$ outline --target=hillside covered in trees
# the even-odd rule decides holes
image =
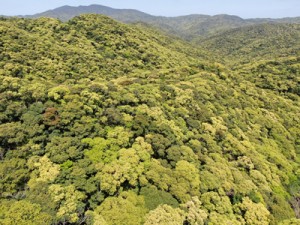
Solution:
[[[266,24],[253,25],[240,28],[231,29],[221,33],[213,35],[206,39],[200,38],[194,40],[195,44],[199,45],[208,51],[212,51],[228,62],[226,63],[243,64],[260,60],[276,60],[280,58],[290,57],[294,56],[295,57],[299,56],[300,48],[300,24],[287,24],[265,23]]]
[[[236,225],[299,224],[300,212],[300,89],[299,85],[300,63],[299,51],[292,46],[278,45],[274,51],[265,46],[264,39],[259,39],[261,49],[256,47],[252,37],[244,34],[259,29],[280,36],[282,32],[275,32],[271,29],[281,29],[285,31],[283,40],[270,36],[270,40],[299,44],[299,25],[249,27],[244,31],[236,31],[235,46],[221,43],[223,49],[217,51],[219,40],[217,36],[211,40],[209,49],[197,43],[198,48],[183,41],[166,36],[148,27],[140,25],[125,25],[101,15],[82,15],[65,22],[54,19],[41,18],[37,19],[0,18],[0,223],[5,225],[50,224],[137,225],[209,225],[232,224]],[[276,52],[290,52],[294,54],[277,54]],[[238,44],[245,39],[245,44]]]

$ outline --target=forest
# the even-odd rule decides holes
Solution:
[[[87,14],[75,17],[65,22],[49,18],[28,19],[0,17],[0,225],[142,225],[268,225],[300,225],[300,24],[273,24],[253,25],[215,34],[208,39],[201,39],[188,42],[145,24],[124,24],[102,15]]]

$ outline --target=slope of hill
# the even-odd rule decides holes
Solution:
[[[255,61],[262,59],[272,59],[280,57],[299,56],[300,48],[300,24],[262,24],[260,25],[255,25],[233,29],[223,32],[203,40],[202,38],[194,42],[206,49],[215,53],[215,54],[227,59],[232,62],[237,63],[241,63],[252,62],[255,58]]]
[[[26,16],[31,18],[48,17],[57,18],[63,21],[66,21],[81,14],[91,13],[98,14],[103,14],[122,22],[129,23],[142,22],[147,23],[157,28],[159,28],[171,34],[176,35],[185,39],[190,40],[198,36],[208,36],[212,34],[224,31],[227,29],[241,27],[255,24],[268,23],[300,23],[300,17],[293,18],[273,19],[243,19],[236,16],[226,15],[217,15],[213,16],[203,15],[192,15],[173,17],[169,17],[153,16],[136,10],[126,9],[114,9],[109,7],[98,5],[92,5],[88,6],[81,6],[77,7],[65,6],[30,16]]]
[[[271,88],[266,88],[250,77],[251,70],[258,74],[260,66],[256,65],[231,70],[202,56],[203,52],[187,44],[141,26],[125,25],[100,15],[82,15],[64,23],[54,19],[0,19],[0,224],[106,224],[110,225],[171,224],[235,224],[239,225],[262,224],[299,224],[300,170],[299,166],[300,158],[300,99],[297,92],[284,92],[275,85]],[[268,64],[267,73],[274,75],[290,64],[296,68],[284,72],[298,77],[299,61],[297,57],[294,61],[283,61],[278,65]],[[275,83],[277,77],[269,76]]]
[[[218,56],[228,65],[230,65],[232,70],[237,71],[241,74],[243,74],[242,79],[246,79],[259,87],[277,91],[282,94],[294,93],[299,95],[300,83],[300,69],[299,65],[300,41],[300,25],[296,24],[266,24],[254,25],[246,27],[233,29],[219,34],[203,40],[202,38],[194,43]]]

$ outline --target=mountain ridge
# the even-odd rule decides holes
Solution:
[[[33,15],[21,16],[20,17],[32,18],[47,17],[57,18],[63,21],[66,21],[81,14],[92,13],[105,15],[124,23],[144,22],[169,33],[185,39],[190,40],[198,36],[206,36],[229,29],[234,28],[241,27],[254,24],[275,22],[273,23],[300,23],[300,17],[284,18],[276,19],[264,18],[244,19],[238,16],[223,14],[216,15],[210,16],[212,15],[195,14],[171,17],[161,16],[155,16],[133,9],[116,9],[109,7],[95,4],[87,6],[64,6]]]
[[[30,15],[18,15],[21,17],[38,17],[42,15],[43,14],[53,12],[60,10],[67,10],[65,9],[71,10],[78,9],[78,11],[82,10],[82,9],[86,11],[95,10],[105,10],[113,12],[116,11],[130,11],[149,16],[154,17],[171,18],[190,17],[194,16],[205,17],[228,16],[237,17],[243,20],[250,20],[248,21],[255,20],[277,21],[291,20],[295,20],[297,21],[297,23],[300,18],[300,16],[294,17],[281,17],[277,18],[269,17],[261,17],[245,18],[233,14],[229,14],[223,13],[213,15],[203,14],[194,13],[190,14],[174,16],[166,16],[158,15],[160,16],[150,14],[136,9],[124,8],[118,9],[120,8],[114,8],[107,6],[96,4],[92,4],[87,6],[86,5],[74,6],[65,5],[52,9],[47,10],[43,12]]]

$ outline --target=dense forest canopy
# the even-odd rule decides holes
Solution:
[[[300,156],[300,84],[299,25],[266,25],[233,31],[236,48],[228,43],[229,37],[221,44],[218,35],[211,39],[207,48],[198,43],[196,46],[165,35],[149,27],[141,25],[125,25],[101,15],[82,15],[63,23],[56,19],[42,18],[36,19],[0,18],[0,220],[0,224],[83,224],[106,225],[172,224],[209,225],[232,224],[240,225],[299,224],[300,212]],[[255,37],[245,35],[261,29],[267,34],[257,37],[260,48],[256,48]],[[277,40],[284,44],[271,47],[269,40]]]

